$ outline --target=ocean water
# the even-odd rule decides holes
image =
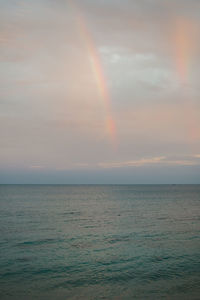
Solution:
[[[0,185],[0,299],[59,299],[188,299],[200,299],[200,185],[73,185]]]

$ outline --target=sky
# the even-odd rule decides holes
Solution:
[[[200,16],[200,0],[139,0],[23,0],[0,0],[0,183],[59,183],[63,184],[116,183],[130,184],[139,183],[200,183]]]

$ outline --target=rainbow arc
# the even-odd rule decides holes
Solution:
[[[77,23],[81,37],[84,43],[84,45],[87,51],[88,56],[90,60],[91,68],[96,84],[98,91],[100,97],[103,102],[106,118],[105,127],[107,132],[110,137],[113,146],[116,146],[116,127],[114,119],[112,115],[111,108],[111,99],[107,85],[100,57],[97,49],[94,42],[91,34],[89,31],[86,20],[80,10],[77,6],[74,1],[69,0],[72,8],[75,13]]]

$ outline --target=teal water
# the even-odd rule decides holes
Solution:
[[[108,185],[92,186],[44,185],[0,185],[0,299],[124,299],[200,299],[200,185]]]

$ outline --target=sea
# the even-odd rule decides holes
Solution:
[[[39,299],[43,300],[106,299],[200,299],[200,185],[0,185],[0,299],[4,300],[13,299],[26,300]]]

